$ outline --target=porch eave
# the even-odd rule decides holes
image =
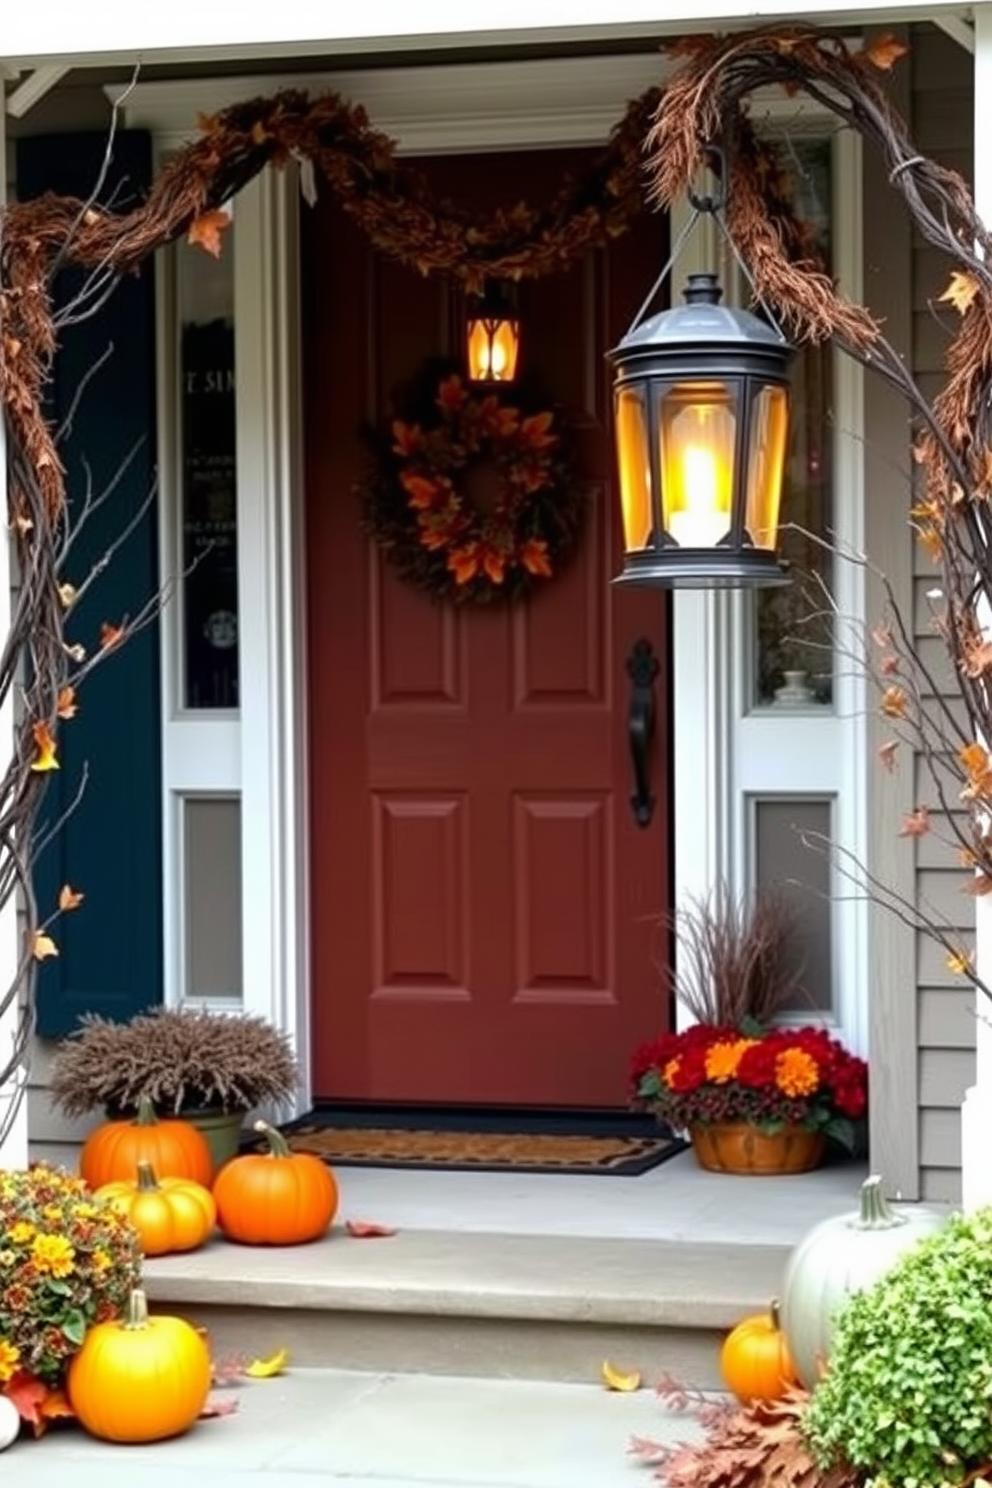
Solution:
[[[669,0],[660,16],[658,0],[572,0],[569,25],[560,24],[560,0],[507,0],[485,28],[479,28],[474,12],[453,10],[449,0],[424,0],[414,9],[396,0],[378,0],[359,8],[321,6],[310,0],[289,0],[277,7],[207,7],[194,0],[176,0],[169,6],[80,7],[72,0],[51,0],[43,7],[12,7],[0,27],[0,67],[10,75],[48,64],[87,67],[142,61],[149,65],[375,53],[432,51],[500,46],[574,45],[623,40],[635,42],[691,31],[745,28],[768,22],[807,21],[842,27],[933,20],[957,29],[969,23],[971,6],[934,4],[932,0],[902,0],[899,4],[838,3],[822,0]]]

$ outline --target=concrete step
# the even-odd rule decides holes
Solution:
[[[718,1347],[727,1330],[748,1313],[763,1310],[780,1287],[788,1246],[408,1230],[387,1238],[359,1240],[337,1230],[314,1245],[275,1249],[239,1247],[218,1239],[199,1252],[147,1261],[145,1286],[156,1310],[178,1312],[208,1329],[216,1357],[232,1353],[265,1354],[285,1345],[299,1366],[570,1382],[597,1380],[603,1359],[641,1369],[648,1381],[668,1372],[693,1388],[718,1388]]]

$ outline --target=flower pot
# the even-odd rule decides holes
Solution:
[[[241,1111],[229,1112],[217,1109],[182,1109],[180,1116],[200,1131],[210,1147],[215,1172],[238,1153],[245,1112]]]
[[[791,1126],[774,1133],[765,1132],[750,1124],[726,1122],[692,1126],[690,1132],[693,1150],[699,1166],[708,1171],[751,1176],[784,1175],[810,1171],[819,1165],[825,1149],[825,1138],[821,1132]]]

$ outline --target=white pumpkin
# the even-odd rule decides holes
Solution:
[[[21,1426],[21,1418],[16,1406],[8,1396],[0,1394],[0,1451],[6,1450],[16,1439],[19,1434]]]
[[[867,1178],[861,1188],[859,1210],[826,1220],[812,1229],[793,1251],[787,1264],[781,1296],[782,1322],[798,1377],[808,1389],[815,1385],[829,1356],[836,1313],[847,1297],[872,1285],[907,1251],[925,1236],[935,1233],[946,1222],[940,1213],[908,1207],[892,1208],[883,1195],[880,1175]]]

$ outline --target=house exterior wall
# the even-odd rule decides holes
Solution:
[[[926,1200],[957,1200],[960,1196],[961,1128],[959,1107],[975,1075],[975,1031],[974,996],[969,986],[946,969],[944,953],[924,932],[916,932],[916,959],[920,1197]],[[924,26],[914,36],[910,57],[913,133],[920,152],[972,179],[973,58],[934,28]],[[912,246],[912,365],[923,392],[931,398],[943,382],[942,360],[951,318],[934,312],[935,302],[947,285],[949,270],[946,260],[916,237]],[[963,875],[955,854],[933,834],[913,840],[917,902],[958,931],[966,945],[974,940],[974,903],[963,891]],[[927,593],[934,585],[933,568],[921,546],[912,540],[914,634],[919,647],[932,661],[935,676],[946,685],[952,682],[942,643],[930,629]],[[933,790],[924,762],[916,760],[915,804],[933,801]]]

